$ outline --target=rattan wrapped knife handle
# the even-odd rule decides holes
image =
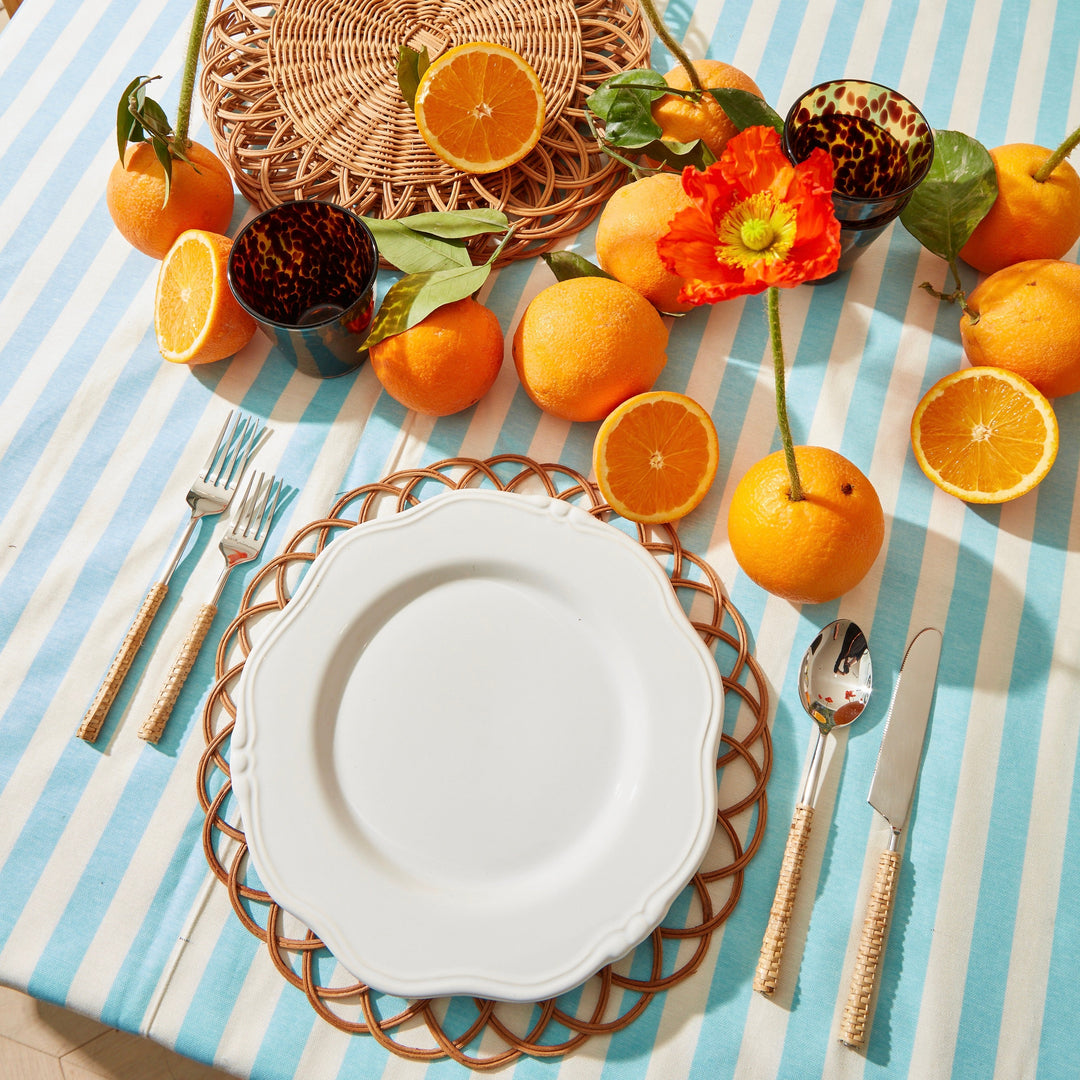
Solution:
[[[202,606],[180,650],[153,708],[139,730],[139,737],[149,742],[156,743],[162,735],[175,703],[200,651],[217,611],[216,604],[207,604]]]
[[[790,827],[777,886],[761,948],[753,985],[755,990],[768,995],[775,993],[789,925],[799,883],[814,812],[811,806],[801,803],[796,806]]]
[[[91,742],[95,741],[150,626],[168,590],[167,583],[158,582],[149,590],[114,659],[91,705],[85,715],[77,734],[79,738]]]
[[[896,851],[884,851],[880,857],[868,905],[848,998],[843,1017],[840,1038],[847,1046],[860,1047],[864,1043],[872,998],[879,975],[884,953],[890,915],[895,895],[900,863],[900,854]]]

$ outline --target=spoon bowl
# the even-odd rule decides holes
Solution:
[[[872,665],[866,638],[859,626],[848,619],[838,619],[824,627],[806,650],[800,667],[799,694],[804,708],[817,727],[812,757],[791,824],[776,891],[754,978],[754,989],[767,995],[774,993],[778,982],[780,965],[813,819],[814,805],[827,736],[833,729],[851,724],[864,710],[872,691]]]

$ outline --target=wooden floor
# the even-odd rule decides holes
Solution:
[[[227,1074],[195,1062],[169,1051],[150,1040],[115,1030],[61,1008],[39,1002],[16,991],[0,986],[0,1077],[4,1080],[230,1080]]]

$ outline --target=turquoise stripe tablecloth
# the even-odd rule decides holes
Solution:
[[[838,448],[873,479],[887,514],[886,546],[866,581],[837,603],[799,608],[767,595],[738,571],[723,527],[733,487],[748,466],[777,445],[767,327],[761,297],[735,300],[672,322],[668,363],[658,386],[688,393],[710,409],[720,433],[720,473],[704,504],[678,526],[682,544],[714,565],[748,626],[771,692],[774,759],[763,845],[748,869],[740,901],[696,974],[656,1000],[628,1029],[555,1061],[524,1060],[503,1070],[517,1077],[701,1078],[950,1077],[1063,1080],[1080,1074],[1075,1024],[1080,1012],[1080,791],[1076,769],[1080,693],[1079,406],[1075,397],[1055,401],[1062,438],[1058,460],[1039,490],[1004,507],[971,508],[934,489],[919,471],[909,447],[908,420],[926,388],[962,363],[956,312],[916,286],[946,283],[946,267],[895,224],[840,281],[785,292],[782,309],[795,440]],[[134,733],[220,564],[210,528],[201,528],[100,739],[90,746],[73,734],[142,595],[163,569],[184,522],[182,494],[230,406],[265,417],[275,432],[259,459],[297,489],[270,535],[270,552],[343,492],[393,471],[455,455],[521,454],[588,472],[595,424],[569,424],[539,413],[519,387],[511,362],[478,407],[436,422],[408,412],[382,393],[371,371],[323,383],[298,375],[259,335],[236,358],[193,371],[160,361],[151,320],[156,264],[120,239],[104,206],[117,97],[134,74],[162,74],[154,96],[175,103],[191,11],[177,0],[25,0],[0,41],[0,980],[258,1080],[465,1075],[456,1063],[406,1063],[366,1037],[348,1037],[319,1020],[302,994],[286,986],[206,868],[195,788],[202,706],[214,673],[212,649],[201,656],[162,744],[147,746]],[[988,146],[1023,140],[1054,146],[1080,121],[1080,4],[1061,0],[671,0],[663,17],[691,53],[730,61],[749,72],[781,113],[800,91],[826,78],[853,74],[893,86],[921,105],[932,126],[969,132]],[[945,631],[940,677],[871,1040],[864,1055],[845,1050],[836,1039],[871,876],[887,830],[865,803],[890,689],[910,634],[929,623]],[[870,638],[878,690],[864,721],[832,742],[780,992],[771,1001],[751,992],[751,978],[812,736],[795,694],[797,664],[816,627],[840,615],[858,620]],[[539,259],[496,272],[481,293],[509,336],[528,301],[552,279]],[[221,601],[235,612],[245,583],[238,573]],[[595,225],[568,243],[592,258]],[[239,198],[231,231],[252,212]],[[653,65],[665,71],[671,60],[657,46]],[[211,141],[198,113],[192,136]]]

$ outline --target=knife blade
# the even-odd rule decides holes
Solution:
[[[891,826],[890,846],[881,854],[868,905],[848,998],[841,1025],[840,1041],[855,1048],[863,1045],[877,978],[880,973],[900,865],[899,838],[907,821],[918,776],[927,727],[931,711],[942,644],[942,632],[935,627],[926,627],[914,636],[905,652],[887,719],[867,801]]]

